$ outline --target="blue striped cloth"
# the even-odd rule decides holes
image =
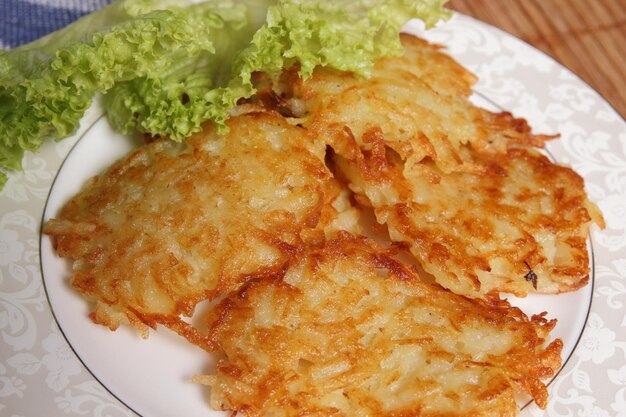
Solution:
[[[0,0],[0,49],[9,49],[27,43],[65,26],[84,15],[100,8],[112,2],[114,0]]]

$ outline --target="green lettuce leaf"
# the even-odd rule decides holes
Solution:
[[[181,140],[200,129],[203,122],[211,120],[223,129],[230,109],[241,99],[253,95],[252,72],[261,71],[274,75],[299,61],[302,75],[307,77],[318,64],[367,76],[376,57],[401,53],[398,34],[401,28],[410,18],[421,18],[429,26],[448,15],[442,7],[445,0],[213,0],[201,2],[174,0],[121,0],[35,42],[0,54],[0,169],[20,170],[24,151],[35,151],[48,139],[60,140],[76,132],[81,118],[97,93],[104,94],[107,115],[114,128],[126,133],[134,131]],[[0,171],[0,189],[6,177]]]
[[[235,7],[229,9],[222,7],[224,2],[214,2],[182,8],[172,8],[172,1],[164,2],[170,9],[149,11],[142,4],[149,3],[155,6],[160,2],[152,2],[127,0],[112,5],[44,39],[0,55],[0,166],[19,170],[23,150],[36,151],[47,138],[61,139],[70,135],[77,129],[81,117],[90,105],[96,93],[105,93],[118,83],[141,77],[155,79],[162,77],[163,69],[175,66],[183,56],[194,56],[201,52],[213,53],[215,49],[212,39],[213,30],[220,31],[223,26],[222,18],[212,9],[228,9],[227,15],[245,18],[245,13]],[[99,30],[84,31],[98,24],[105,25]],[[147,12],[134,17],[136,11]]]
[[[254,91],[251,84],[233,82],[233,62],[237,54],[249,44],[252,37],[265,20],[268,4],[257,1],[250,1],[248,5],[241,2],[234,8],[226,3],[219,6],[215,1],[195,6],[193,13],[189,18],[189,24],[195,28],[206,24],[206,16],[197,15],[197,8],[210,5],[210,10],[220,17],[212,23],[211,43],[214,49],[200,51],[192,56],[183,50],[176,56],[172,56],[174,63],[160,72],[156,77],[148,75],[117,83],[105,97],[109,120],[115,129],[128,134],[135,130],[157,136],[166,136],[174,140],[179,141],[199,130],[202,123],[210,119],[223,127],[229,111],[243,97],[249,97]]]

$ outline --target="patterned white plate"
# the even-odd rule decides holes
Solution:
[[[52,256],[48,241],[39,237],[45,206],[48,202],[48,217],[81,183],[87,175],[93,175],[132,145],[132,140],[112,133],[97,104],[84,118],[80,131],[72,138],[45,146],[40,153],[26,157],[24,173],[12,174],[0,198],[0,415],[12,417],[41,416],[133,416],[131,408],[145,417],[212,415],[208,409],[206,389],[186,382],[193,374],[206,372],[212,363],[208,355],[162,330],[145,342],[125,328],[114,333],[90,323],[86,317],[88,306],[57,276],[66,273],[67,264]],[[546,309],[551,317],[560,318],[556,333],[565,339],[567,364],[550,384],[550,402],[546,412],[532,406],[524,408],[524,416],[626,416],[626,159],[626,123],[599,95],[553,60],[515,38],[472,19],[458,15],[452,21],[422,35],[446,46],[451,54],[481,78],[476,88],[478,103],[503,108],[528,119],[537,133],[562,133],[562,139],[549,143],[549,153],[560,163],[570,165],[585,178],[589,194],[604,212],[607,230],[592,229],[595,277],[593,285],[576,293],[552,299],[544,297],[524,299],[523,306],[529,312]],[[407,25],[407,30],[421,32],[418,23]],[[55,193],[48,198],[54,182]]]

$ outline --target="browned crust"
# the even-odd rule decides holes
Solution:
[[[432,416],[491,415],[499,409],[501,415],[514,415],[515,402],[511,389],[530,394],[541,408],[546,406],[547,391],[541,380],[553,375],[560,367],[561,341],[545,342],[556,321],[546,319],[544,314],[527,318],[522,311],[501,300],[493,300],[489,303],[459,297],[438,287],[424,284],[413,271],[365,238],[344,235],[339,238],[300,252],[289,267],[298,271],[298,278],[289,277],[292,271],[248,282],[243,288],[225,298],[209,316],[212,347],[226,357],[218,363],[212,386],[215,398],[223,407],[250,417],[265,415],[277,406],[284,415],[354,415],[365,410],[372,416],[404,416],[415,415]],[[468,389],[464,395],[476,396],[476,406],[482,403],[483,412],[431,412],[421,408],[427,403],[415,400],[409,408],[388,409],[373,395],[360,390],[358,380],[363,381],[371,376],[366,369],[376,372],[376,364],[385,357],[386,347],[401,346],[421,346],[433,360],[454,361],[460,373],[463,369],[489,373],[491,381],[488,385]],[[430,326],[420,327],[419,336],[412,336],[411,326],[424,326],[407,319],[403,336],[388,344],[365,347],[360,344],[363,334],[356,330],[369,320],[378,320],[376,311],[364,315],[355,308],[363,302],[356,293],[368,294],[362,288],[375,289],[387,304],[396,297],[405,297],[406,311],[430,310],[434,317],[445,317],[450,326],[443,329]],[[316,368],[318,361],[329,360],[336,356],[343,358],[350,373],[355,371],[355,379],[346,374],[337,380],[336,390],[343,388],[347,399],[358,398],[352,411],[316,406],[326,392],[323,386],[312,385],[303,366]],[[504,354],[492,353],[475,360],[451,346],[440,344],[446,334],[462,334],[469,329],[476,331],[493,331],[514,339]],[[332,282],[336,287],[329,299],[319,300],[319,307],[308,306],[307,295]],[[255,324],[269,299],[278,312],[275,318],[261,326]],[[335,281],[332,274],[343,276],[347,264],[351,272],[358,270],[364,275],[349,282]],[[418,393],[427,385],[437,392],[442,388],[430,382],[416,380],[414,388]],[[307,388],[295,395],[286,388],[292,384],[305,384]],[[288,324],[294,314],[302,320],[294,327]],[[462,398],[450,391],[448,398],[461,404]],[[386,335],[385,324],[381,324],[381,332]],[[357,385],[341,385],[343,380]],[[318,341],[309,342],[312,333]],[[295,280],[298,284],[292,285],[286,281]]]

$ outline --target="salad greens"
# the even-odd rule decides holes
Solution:
[[[255,93],[250,79],[253,72],[262,71],[275,76],[284,68],[299,62],[302,76],[308,76],[318,64],[367,76],[376,57],[401,53],[398,32],[410,18],[421,18],[429,27],[449,14],[442,7],[446,0],[213,0],[199,2],[190,0],[119,0],[109,6],[82,18],[67,27],[31,43],[0,54],[0,190],[6,180],[5,170],[20,170],[24,151],[35,151],[49,138],[60,140],[75,132],[83,115],[97,94],[103,94],[109,120],[116,129],[126,133],[134,130],[179,141],[199,130],[204,121],[211,120],[223,129],[229,111],[239,100]]]

